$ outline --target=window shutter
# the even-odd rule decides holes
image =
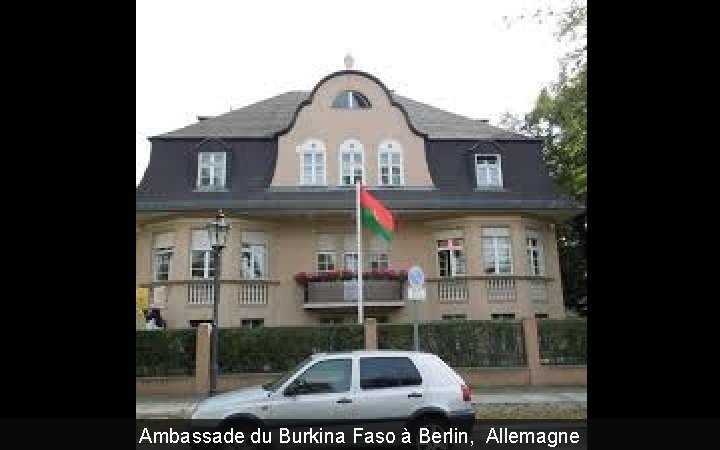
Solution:
[[[174,234],[171,232],[166,232],[164,233],[159,233],[154,236],[153,248],[155,249],[162,248],[166,248],[173,247],[174,241]]]
[[[207,230],[204,229],[192,230],[192,250],[211,250],[210,242]]]

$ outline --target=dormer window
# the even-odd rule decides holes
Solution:
[[[198,170],[197,185],[199,189],[220,189],[225,188],[226,182],[226,152],[200,152],[198,155]]]
[[[325,172],[325,146],[321,141],[314,139],[310,139],[297,149],[300,159],[300,184],[308,186],[318,186],[326,184]]]
[[[385,141],[379,146],[378,159],[378,186],[399,186],[403,185],[403,173],[402,148],[397,142],[391,141]]]
[[[500,155],[496,154],[475,154],[476,179],[478,188],[498,188],[502,187],[502,179],[501,160]]]
[[[369,109],[371,106],[369,100],[362,94],[360,92],[347,90],[340,93],[336,96],[331,107],[342,109]]]

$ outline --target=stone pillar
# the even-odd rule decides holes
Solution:
[[[522,320],[523,331],[529,378],[530,385],[538,385],[540,380],[540,372],[541,370],[537,320],[534,318],[526,318]]]
[[[196,349],[195,374],[196,394],[208,394],[210,386],[210,343],[212,325],[207,323],[202,323],[197,326]]]
[[[367,318],[364,325],[365,337],[365,350],[375,350],[378,348],[377,329],[377,323],[375,318]]]

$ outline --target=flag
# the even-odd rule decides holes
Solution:
[[[394,230],[394,221],[392,215],[385,206],[367,191],[364,186],[360,186],[360,203],[362,223],[378,235],[389,241],[392,239]]]

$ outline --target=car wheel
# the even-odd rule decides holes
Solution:
[[[423,427],[428,430],[430,436],[437,432],[441,433],[441,434],[448,430],[448,426],[447,422],[443,417],[432,417],[422,418],[416,422],[413,428],[413,444],[412,448],[419,450],[452,450],[452,444],[447,442],[430,442],[424,443],[420,442],[420,432]]]

